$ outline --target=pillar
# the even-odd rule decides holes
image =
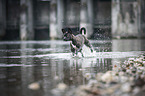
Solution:
[[[93,33],[94,25],[94,16],[93,12],[94,14],[93,8],[94,10],[93,6],[94,8],[93,4],[93,0],[87,0],[88,2],[87,1],[88,11],[88,26],[87,31],[88,29],[87,33],[89,38]]]
[[[28,40],[34,40],[34,28],[33,25],[34,27],[33,22],[33,0],[27,0],[28,8]]]
[[[112,31],[112,37],[116,37],[117,36],[118,28],[118,24],[117,23],[120,10],[120,0],[112,0],[112,15],[111,13],[112,17],[111,15],[112,19],[111,17],[112,23],[112,29],[111,27]]]
[[[32,4],[33,0],[20,0],[20,6],[21,10],[20,15],[20,36],[21,40],[33,40],[34,38],[34,32],[33,29],[34,31],[33,24],[33,2]]]
[[[57,0],[57,38],[60,38],[58,39],[62,38],[62,34],[61,30],[63,27],[63,23],[64,25],[63,21],[64,23],[64,8],[63,4],[64,4],[63,0]]]
[[[5,0],[0,0],[0,37],[4,36],[5,34],[6,24],[6,20],[5,16],[6,18],[6,12],[5,14],[6,10],[5,11],[6,7],[5,9],[6,4]]]
[[[139,29],[140,34],[140,38],[145,38],[145,1],[143,0],[138,0],[138,5],[140,5],[138,8],[138,13],[139,19],[140,17],[138,24],[139,22],[139,26],[140,30]]]
[[[57,17],[56,13],[57,9],[57,4],[56,0],[51,0],[50,3],[50,22],[49,31],[50,29],[49,35],[51,39],[53,39],[57,38]]]
[[[141,13],[140,8],[141,5],[139,1],[141,0],[136,1],[132,1],[120,0],[112,0],[112,37],[123,38],[140,38],[140,34],[141,32],[140,28],[141,20],[140,22],[141,17]]]
[[[91,34],[92,36],[93,30],[93,0],[81,0],[81,4],[80,15],[80,28],[85,27],[87,32],[86,35],[86,37],[90,38]]]
[[[81,0],[81,4],[80,15],[80,28],[85,27],[87,32],[86,35],[88,38],[88,21],[87,8],[87,0]]]

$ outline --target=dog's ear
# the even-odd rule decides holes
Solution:
[[[66,32],[63,28],[62,31],[63,33],[67,33]]]
[[[68,33],[72,34],[72,31],[69,27],[68,29]]]

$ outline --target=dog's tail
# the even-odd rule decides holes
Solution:
[[[81,35],[83,31],[84,33],[83,32],[84,36],[86,34],[86,30],[83,26],[80,31]]]

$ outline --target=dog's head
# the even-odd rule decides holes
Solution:
[[[71,41],[72,39],[72,32],[70,28],[69,27],[67,32],[65,29],[62,29],[63,35],[64,37],[62,38],[66,41]]]

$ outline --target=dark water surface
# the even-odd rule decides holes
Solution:
[[[104,72],[108,70],[111,70],[113,65],[116,64],[121,64],[126,58],[139,56],[141,54],[145,53],[145,40],[141,40],[135,39],[129,40],[125,39],[127,40],[118,40],[102,41],[98,41],[92,40],[91,43],[93,45],[94,49],[96,52],[96,56],[92,58],[73,58],[71,55],[70,51],[69,42],[59,41],[6,41],[0,42],[0,96],[53,96],[52,91],[59,83],[64,83],[70,87],[74,86],[75,87],[79,85],[86,84],[88,79],[93,78],[96,73],[99,72]],[[34,83],[32,82],[36,82],[40,84],[40,89],[36,90],[32,90],[28,88],[29,84]]]

